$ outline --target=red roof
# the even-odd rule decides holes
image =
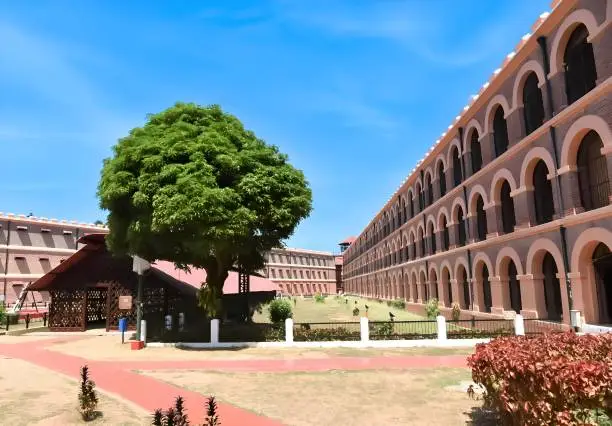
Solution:
[[[343,265],[343,256],[336,256],[335,259],[335,265]]]
[[[191,268],[189,273],[179,269],[171,262],[165,261],[159,261],[152,264],[153,268],[166,274],[177,280],[190,285],[198,289],[200,288],[202,283],[206,280],[206,273],[204,269]],[[250,275],[250,291],[254,292],[279,291],[278,285],[267,279],[262,277]],[[230,271],[224,285],[223,294],[238,294],[238,273],[234,271]]]
[[[341,244],[347,244],[349,245],[353,243],[357,238],[353,236],[350,236],[340,243]]]

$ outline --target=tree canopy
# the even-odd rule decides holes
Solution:
[[[178,103],[163,112],[149,116],[144,126],[135,128],[113,147],[114,156],[104,161],[98,192],[101,207],[109,212],[107,222],[110,229],[107,241],[110,251],[117,253],[138,255],[150,261],[167,260],[186,270],[191,266],[206,269],[207,281],[201,292],[201,301],[213,314],[229,271],[240,263],[248,273],[264,266],[264,252],[282,245],[282,241],[290,236],[299,222],[310,214],[312,207],[312,193],[302,172],[292,166],[276,146],[266,144],[251,131],[245,129],[239,120],[215,105],[205,107],[194,104]]]

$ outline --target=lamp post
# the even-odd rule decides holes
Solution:
[[[141,339],[141,324],[143,317],[143,298],[144,274],[150,267],[150,263],[136,255],[133,255],[133,271],[137,273],[138,277],[137,294],[136,306],[137,310],[136,329],[136,338],[139,342]]]

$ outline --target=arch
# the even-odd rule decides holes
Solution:
[[[459,156],[461,156],[463,151],[462,152],[461,145],[459,141],[459,140],[455,138],[451,142],[448,147],[446,158],[446,166],[447,164],[446,171],[452,164],[452,159],[453,149],[457,148]]]
[[[448,224],[449,218],[449,214],[447,209],[445,208],[447,207],[441,207],[438,212],[437,219],[437,221],[438,229],[441,230],[442,218],[445,218]]]
[[[529,188],[533,187],[533,174],[535,166],[540,160],[544,161],[551,175],[556,169],[554,161],[550,152],[546,149],[542,147],[534,147],[528,151],[523,160],[520,175],[520,188]]]
[[[498,105],[502,107],[504,114],[504,118],[508,118],[507,117],[511,111],[510,105],[507,100],[505,96],[501,94],[496,94],[488,103],[485,115],[484,134],[488,134],[492,131],[491,128],[493,120],[492,114],[497,110]]]
[[[536,75],[540,86],[545,85],[545,73],[541,64],[535,60],[531,60],[524,63],[519,70],[516,75],[513,86],[512,105],[513,110],[523,105],[522,93],[522,89],[527,78],[532,72]]]
[[[431,168],[428,168],[424,175],[424,186],[423,188],[424,202],[425,208],[429,206],[434,202],[433,185],[433,174]]]
[[[612,232],[606,228],[596,227],[587,229],[580,234],[574,243],[571,255],[571,271],[574,273],[579,271],[581,272],[582,261],[585,253],[591,251],[586,256],[586,258],[590,258],[592,252],[599,243],[603,243],[612,249]]]
[[[501,268],[506,265],[501,264],[508,259],[510,259],[514,262],[517,269],[517,275],[523,275],[524,271],[523,266],[521,262],[520,257],[514,248],[508,246],[504,246],[499,252],[496,259],[495,269],[495,273],[497,276],[501,276]]]
[[[438,174],[439,168],[439,164],[441,161],[443,166],[443,170],[447,170],[447,161],[445,156],[442,153],[437,156],[435,161],[434,163],[435,165],[433,169],[433,175],[434,179],[439,179],[439,172]]]
[[[478,277],[477,268],[482,262],[486,266],[490,274],[494,274],[495,270],[491,261],[489,257],[486,253],[482,252],[478,252],[475,256],[472,262],[472,277]]]
[[[455,279],[458,279],[459,268],[462,267],[466,270],[466,275],[469,270],[467,259],[463,256],[459,256],[456,260],[455,262],[454,273]]]
[[[451,290],[452,270],[450,264],[447,259],[441,264],[438,276],[439,285],[442,290],[441,297],[442,304],[450,307],[452,303],[452,288]]]
[[[435,276],[437,281],[438,273],[438,265],[434,262],[430,262],[428,266],[429,266],[428,276],[431,281],[432,272]]]
[[[484,134],[482,127],[478,121],[474,118],[472,118],[468,123],[465,128],[464,149],[464,153],[467,149],[467,144],[471,139],[471,135],[473,131],[475,131],[479,134],[479,140]]]
[[[467,211],[463,198],[459,197],[455,198],[455,199],[452,204],[451,210],[450,223],[454,224],[456,223],[455,219],[457,215],[457,207],[461,207],[462,210],[465,217]]]
[[[561,252],[556,243],[547,238],[540,238],[533,242],[529,248],[526,258],[526,274],[531,274],[538,275],[542,274],[541,266],[543,258],[546,253],[550,253],[553,257],[557,265],[558,270],[560,274],[565,274],[565,270],[563,262],[563,257]]]
[[[443,274],[443,270],[446,268],[448,271],[449,275],[449,279],[452,279],[454,271],[448,259],[445,259],[440,265],[438,276],[442,276]]]
[[[586,27],[591,37],[598,32],[599,27],[596,19],[592,12],[586,9],[579,9],[568,15],[558,28],[551,45],[550,64],[550,71],[549,76],[551,77],[563,70],[563,58],[566,45],[575,28],[582,24]]]
[[[509,184],[512,191],[515,191],[517,188],[516,182],[512,174],[509,170],[504,168],[497,171],[493,177],[491,181],[492,182],[490,192],[489,199],[490,203],[499,203],[500,199],[499,195],[502,185],[504,181],[508,181]]]
[[[473,186],[468,196],[468,215],[472,216],[476,214],[476,203],[478,195],[482,196],[485,206],[488,204],[486,191],[482,185],[478,184]]]
[[[434,232],[438,232],[438,229],[437,222],[433,214],[429,214],[426,220],[427,228],[429,228],[429,224],[433,222],[433,226]]]
[[[563,141],[561,152],[561,167],[572,166],[576,166],[576,159],[579,145],[586,134],[592,130],[599,134],[604,144],[604,151],[612,151],[612,131],[603,118],[595,115],[588,115],[579,118],[571,125],[567,132]]]

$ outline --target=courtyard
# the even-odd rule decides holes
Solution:
[[[100,392],[99,416],[91,424],[149,425],[153,409],[169,407],[176,396],[183,395],[191,420],[203,420],[205,397],[215,395],[219,401],[222,424],[277,425],[352,425],[358,418],[368,424],[464,424],[471,421],[480,404],[467,397],[465,389],[471,377],[464,358],[472,350],[431,348],[370,350],[362,349],[315,349],[305,351],[296,349],[184,350],[173,348],[147,348],[141,351],[131,351],[128,344],[121,344],[119,335],[70,335],[33,333],[23,336],[0,336],[0,355],[3,359],[0,371],[0,389],[11,397],[2,403],[13,408],[3,410],[3,421],[15,425],[80,424],[77,408],[78,376],[80,365],[87,364]],[[31,400],[32,409],[19,410],[16,401]]]

